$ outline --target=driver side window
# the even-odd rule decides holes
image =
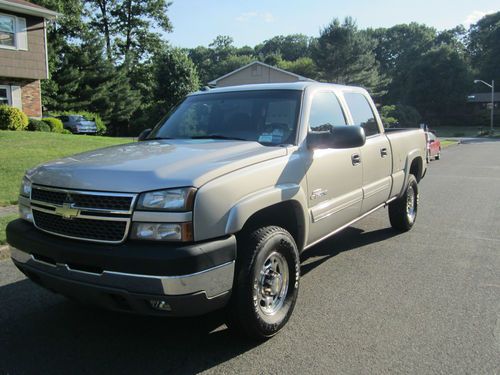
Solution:
[[[319,92],[314,95],[311,105],[309,119],[309,126],[311,131],[330,131],[335,126],[343,126],[347,125],[345,117],[337,97],[331,92]]]

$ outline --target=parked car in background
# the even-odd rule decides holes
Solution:
[[[426,132],[427,146],[427,161],[430,161],[433,157],[435,160],[439,160],[440,158],[441,145],[439,139],[434,133],[430,132]]]
[[[94,121],[87,120],[84,116],[80,115],[63,115],[58,117],[63,123],[64,128],[76,134],[97,134],[97,127]]]

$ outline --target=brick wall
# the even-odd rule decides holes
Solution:
[[[30,117],[42,117],[41,96],[40,80],[36,80],[34,81],[28,82],[23,85],[21,83],[22,96],[22,100],[23,110],[26,115]]]
[[[21,87],[21,93],[22,109],[25,114],[30,117],[42,117],[41,95],[40,80],[26,80],[0,77],[0,85],[19,86]]]

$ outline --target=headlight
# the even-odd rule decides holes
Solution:
[[[162,190],[144,193],[140,195],[137,206],[137,209],[167,211],[190,211],[193,209],[194,197],[196,189],[192,188],[179,188],[175,189]]]
[[[133,223],[131,234],[131,239],[148,240],[173,241],[192,241],[193,238],[192,223]]]
[[[24,196],[29,198],[31,194],[31,181],[26,177],[24,177],[20,188],[20,195]]]

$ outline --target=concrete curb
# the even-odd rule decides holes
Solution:
[[[1,245],[0,248],[0,260],[8,259],[10,256],[10,249],[8,245]]]

